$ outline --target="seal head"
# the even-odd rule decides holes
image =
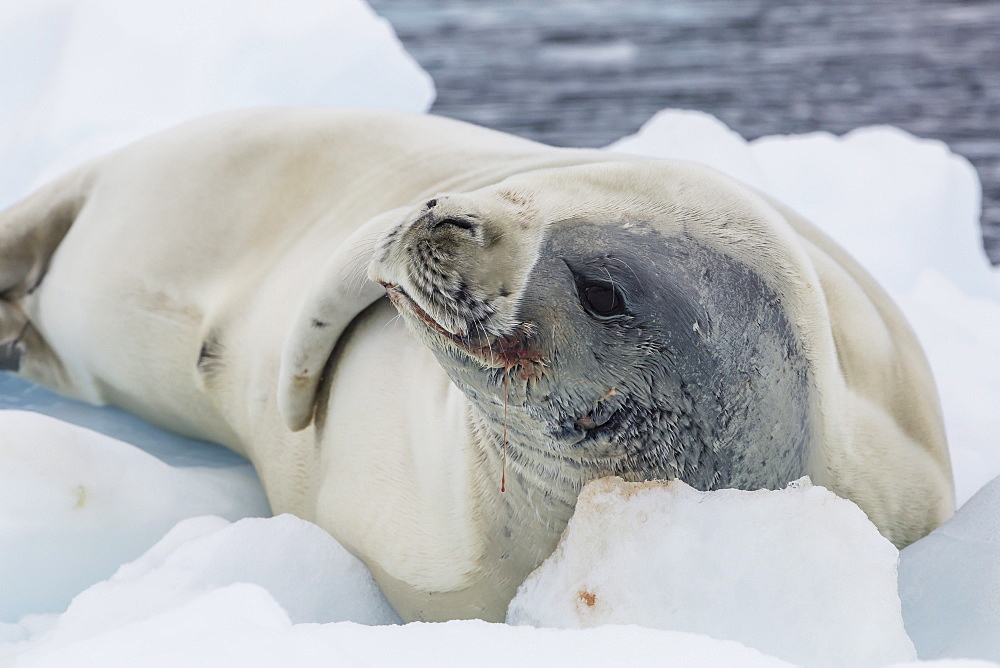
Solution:
[[[467,195],[437,197],[381,239],[369,274],[380,283],[416,334],[432,349],[451,378],[475,406],[480,427],[494,444],[506,430],[512,472],[537,483],[571,507],[580,486],[590,478],[615,474],[631,480],[680,478],[700,489],[780,487],[806,473],[813,422],[808,389],[808,366],[777,292],[754,267],[685,233],[681,216],[710,217],[712,200],[699,193],[665,208],[655,193],[622,201],[612,195],[623,179],[648,167],[622,164],[581,169],[582,175],[533,174],[531,189],[508,182]]]

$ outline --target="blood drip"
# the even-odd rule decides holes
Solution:
[[[508,377],[507,370],[505,370],[504,377],[504,406],[503,429],[502,454],[502,465],[501,488],[501,493],[505,492],[506,451],[507,447],[507,415],[508,393]]]

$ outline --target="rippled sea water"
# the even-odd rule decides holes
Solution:
[[[540,0],[370,0],[374,9],[390,21],[408,49],[435,80],[439,92],[433,112],[562,146],[601,146],[633,131],[663,106],[697,109],[712,113],[745,137],[822,130],[841,133],[862,125],[893,124],[920,136],[943,140],[977,166],[984,188],[984,244],[994,263],[1000,263],[1000,2],[880,2],[811,3],[772,1]]]

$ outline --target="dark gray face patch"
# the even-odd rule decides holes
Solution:
[[[688,238],[666,238],[642,223],[627,227],[574,221],[551,227],[522,297],[518,318],[535,326],[532,344],[545,354],[542,374],[519,374],[517,370],[484,369],[459,353],[438,354],[454,381],[494,420],[502,419],[497,407],[505,372],[509,386],[507,427],[514,461],[529,466],[538,462],[585,471],[585,478],[614,474],[633,480],[680,478],[700,489],[780,487],[806,473],[811,423],[807,366],[777,295],[749,268]]]

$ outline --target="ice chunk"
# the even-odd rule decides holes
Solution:
[[[915,651],[903,628],[896,586],[897,550],[879,533],[857,506],[803,480],[784,490],[699,492],[681,482],[627,483],[618,478],[604,478],[587,484],[555,553],[525,581],[508,609],[508,623],[584,629],[605,624],[629,624],[699,633],[735,640],[786,660],[813,665],[861,665],[913,659]]]
[[[1000,661],[1000,478],[996,478],[972,497],[951,520],[926,537],[902,551],[899,572],[899,587],[906,627],[921,658],[966,657]]]
[[[220,517],[193,518],[180,523],[141,558],[120,568],[109,580],[94,585],[75,598],[44,641],[54,646],[76,642],[181,607],[210,591],[236,583],[252,583],[265,589],[292,623],[350,621],[367,624],[392,624],[400,621],[376,585],[367,568],[318,526],[288,514],[270,518],[245,519],[231,525]]]
[[[898,301],[918,335],[930,362],[941,400],[955,480],[957,501],[962,504],[987,482],[1000,474],[1000,449],[997,445],[1000,432],[1000,358],[1000,301],[964,293],[950,278],[928,268],[922,274],[911,293]]]
[[[637,133],[620,139],[608,146],[608,150],[655,158],[697,161],[714,168],[758,189],[768,190],[768,183],[764,174],[750,150],[748,142],[718,119],[706,113],[692,110],[666,109],[658,112],[640,128]]]
[[[315,661],[307,663],[296,661],[295,653],[286,657],[288,663],[280,664],[274,661],[275,644],[292,628],[287,614],[262,586],[246,583],[237,583],[207,591],[149,618],[140,617],[92,636],[79,638],[72,642],[44,641],[21,649],[17,656],[19,666],[49,667],[82,666],[171,666],[274,665],[318,665]],[[344,657],[324,647],[324,654],[333,662]]]
[[[214,513],[231,519],[269,513],[268,505],[250,464],[223,468],[172,467],[135,447],[100,434],[32,412],[0,410],[0,620],[17,621],[25,613],[62,611],[72,597],[89,585],[109,576],[122,563],[140,555],[182,518]]]
[[[895,127],[864,127],[839,137],[826,133],[766,137],[751,142],[751,152],[768,180],[768,192],[825,230],[871,272],[884,288],[897,295],[910,290],[926,267],[936,269],[971,295],[1000,298],[1000,283],[994,278],[980,238],[981,187],[975,170],[966,159],[951,152],[943,142],[921,139]]]
[[[404,50],[389,25],[360,0],[303,0],[291,6],[280,0],[176,0],[172,2],[134,2],[130,0],[35,0],[0,3],[0,60],[6,64],[0,73],[0,185],[0,209],[72,165],[180,121],[226,109],[264,105],[332,105],[425,111],[434,98],[433,82]]]

